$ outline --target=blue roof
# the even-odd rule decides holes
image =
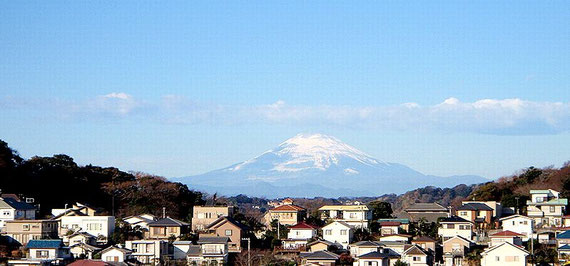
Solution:
[[[3,200],[15,209],[18,210],[31,210],[36,208],[34,206],[24,202],[17,201],[11,198],[3,198]]]
[[[564,245],[558,248],[558,250],[566,250],[566,251],[570,250],[570,245],[566,244],[567,245]]]
[[[570,239],[570,230],[566,231],[562,233],[558,234],[556,238],[559,239]]]
[[[63,247],[63,243],[61,239],[56,239],[58,240],[30,240],[26,246],[26,248],[58,248]]]

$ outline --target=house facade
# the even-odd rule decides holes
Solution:
[[[475,244],[470,240],[459,236],[455,236],[443,242],[443,257],[444,265],[449,266],[455,266],[464,265],[463,261],[465,257],[471,249]]]
[[[201,236],[197,242],[198,245],[193,245],[188,247],[187,257],[189,265],[226,265],[228,257],[228,245],[229,239],[226,237],[205,237]]]
[[[114,246],[111,246],[101,251],[101,260],[105,262],[114,263],[122,263],[131,259],[131,257],[132,251],[130,250]]]
[[[163,260],[168,257],[169,253],[169,245],[168,241],[164,240],[141,240],[125,241],[125,248],[132,251],[131,256],[134,259],[139,263],[146,264],[152,264],[157,265],[161,264],[161,260]]]
[[[230,253],[235,252],[241,252],[242,250],[241,241],[247,230],[247,227],[243,225],[234,219],[226,216],[222,216],[210,224],[205,227],[205,230],[210,233],[214,236],[225,237],[229,238],[228,246],[228,250]]]
[[[490,247],[484,250],[481,254],[481,266],[527,266],[527,257],[529,254],[529,252],[522,248],[507,242],[505,242],[499,245]]]
[[[528,239],[532,237],[534,225],[534,220],[528,217],[521,215],[513,215],[511,216],[502,218],[499,220],[503,229],[514,232],[524,235],[522,238],[523,241],[528,241]]]
[[[193,214],[191,222],[192,226],[192,231],[198,231],[205,230],[208,225],[209,225],[218,219],[222,217],[233,217],[234,211],[234,206],[194,206],[193,210]]]
[[[449,217],[449,208],[444,207],[437,203],[415,203],[410,206],[404,209],[404,212],[399,216],[404,216],[398,218],[406,218],[413,222],[416,222],[423,218],[429,222],[437,222],[439,218]]]
[[[486,204],[478,202],[472,202],[466,203],[464,202],[456,211],[457,216],[469,221],[473,222],[477,228],[488,228],[491,224],[493,220],[493,216],[494,210]]]
[[[269,228],[271,227],[271,223],[276,220],[279,224],[292,226],[304,220],[306,216],[306,209],[302,207],[289,203],[287,204],[281,205],[268,211],[264,216],[264,221],[265,225]]]
[[[62,240],[31,240],[27,243],[26,248],[28,251],[28,258],[33,260],[48,261],[55,263],[62,263],[72,258],[68,248],[64,246]]]
[[[473,222],[467,220],[457,216],[453,216],[448,218],[444,218],[440,220],[440,226],[438,229],[438,234],[443,241],[450,239],[456,236],[460,236],[466,239],[471,240],[473,235]]]
[[[149,239],[159,239],[166,240],[172,237],[177,238],[181,235],[187,232],[189,224],[169,217],[166,217],[150,223],[148,224],[149,230]]]
[[[22,245],[26,245],[30,240],[49,239],[54,239],[58,237],[58,222],[49,220],[13,220],[6,222],[5,231],[6,235],[10,241],[18,243]]]
[[[60,226],[60,230],[59,235],[63,237],[63,236],[67,235],[69,231],[76,232],[85,232],[90,234],[96,237],[98,242],[103,243],[107,243],[109,236],[114,232],[115,226],[115,216],[63,216],[59,218]]]
[[[351,226],[344,222],[335,221],[327,225],[322,228],[323,235],[323,239],[331,242],[341,246],[343,249],[347,249],[352,240],[354,230]]]
[[[318,209],[321,216],[321,219],[325,220],[340,221],[344,222],[348,224],[354,228],[368,228],[369,221],[372,219],[372,213],[369,208],[365,205],[325,205]]]
[[[568,199],[559,197],[559,192],[551,189],[545,190],[530,190],[531,200],[527,201],[527,214],[529,218],[533,219],[536,226],[545,227],[560,227],[563,223],[563,217],[566,211],[566,207],[568,204]]]
[[[13,198],[0,198],[0,229],[2,229],[6,226],[5,222],[21,219],[32,220],[36,219],[36,210],[34,206],[17,200]]]

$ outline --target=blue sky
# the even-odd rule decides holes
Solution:
[[[225,1],[190,2],[100,1],[2,1],[0,8],[0,137],[26,157],[67,153],[79,162],[148,172],[169,177],[197,174],[248,159],[301,132],[318,132],[333,135],[381,160],[403,163],[424,173],[438,175],[474,174],[495,178],[529,166],[559,166],[570,158],[570,6],[567,2],[498,1],[374,1]]]

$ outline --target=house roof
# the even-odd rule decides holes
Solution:
[[[468,243],[472,244],[473,242],[470,240],[458,235],[455,236],[447,240],[443,241],[443,243],[445,243],[452,240],[452,239],[456,239],[456,238]]]
[[[32,210],[36,208],[34,206],[24,202],[18,201],[12,198],[2,198],[0,201],[0,208],[12,208],[18,210]]]
[[[374,252],[371,252],[358,256],[359,259],[380,259],[392,257],[400,257],[396,254],[394,254],[390,252],[388,253],[384,253],[376,251],[372,251]]]
[[[359,211],[367,211],[370,209],[365,205],[326,205],[319,208],[319,211],[334,210],[340,210]]]
[[[95,237],[95,236],[87,232],[81,231],[77,232],[76,232],[69,236],[68,238],[71,238],[77,236],[81,236],[89,238]]]
[[[334,244],[335,243],[325,240],[319,239],[317,240],[307,244],[308,248],[309,247],[316,244],[320,243],[327,244],[325,245],[330,246]]]
[[[189,224],[169,217],[166,217],[150,223],[148,225],[149,227],[158,226],[188,226]]]
[[[110,246],[101,251],[102,254],[107,252],[111,250],[117,250],[123,253],[124,254],[131,254],[132,252],[132,250],[127,249],[118,247],[116,246]]]
[[[293,204],[287,205],[282,205],[275,208],[270,211],[275,212],[279,212],[284,211],[288,212],[293,211],[302,211],[306,209],[304,208]]]
[[[570,239],[570,230],[569,230],[567,231],[566,231],[557,235],[556,238],[559,239]]]
[[[501,218],[498,220],[501,221],[508,220],[516,218],[521,218],[529,220],[533,220],[532,219],[526,216],[518,214],[514,214],[516,215],[513,215]]]
[[[55,249],[63,247],[63,242],[60,238],[56,240],[31,240],[27,243],[26,248],[30,249],[33,248],[42,248]]]
[[[20,201],[21,200],[19,196],[15,194],[11,193],[4,193],[3,195],[2,193],[0,197],[5,199],[7,198],[11,198],[17,201]]]
[[[337,260],[340,256],[334,253],[327,251],[326,251],[322,250],[324,251],[319,251],[308,253],[302,253],[299,255],[303,258],[310,260]]]
[[[380,239],[390,237],[397,236],[406,238],[410,238],[411,236],[412,235],[402,234],[388,234],[390,235],[386,235],[380,236]]]
[[[101,250],[101,248],[84,243],[76,243],[78,244],[71,245],[70,248],[73,247],[80,247],[85,250],[87,250],[93,252],[100,250]]]
[[[248,227],[242,224],[236,220],[230,217],[223,216],[210,223],[207,227],[206,225],[206,229],[217,228],[223,224],[227,222],[228,222],[236,226],[242,230],[248,230]]]
[[[506,230],[504,231],[498,232],[494,234],[490,235],[490,237],[512,237],[525,236],[523,235],[512,231]]]
[[[409,212],[412,211],[433,211],[446,212],[449,210],[437,203],[415,203],[413,204],[407,208],[405,208],[405,211]]]
[[[516,245],[512,244],[509,242],[503,242],[502,244],[490,247],[486,249],[481,253],[483,254],[487,254],[492,251],[497,249],[502,246],[507,245],[511,246],[527,254],[529,254],[529,252],[523,248]]]
[[[478,211],[482,210],[489,211],[493,211],[493,208],[490,207],[485,204],[481,203],[466,203],[456,209],[459,210],[471,210]]]
[[[412,255],[427,255],[427,254],[423,249],[416,245],[412,245],[412,246],[404,251],[405,254]]]
[[[382,245],[376,242],[368,241],[360,241],[352,244],[351,245],[351,246],[366,247],[377,247]]]
[[[67,265],[70,266],[109,266],[113,264],[111,264],[107,262],[94,260],[78,260]]]
[[[542,194],[554,192],[559,192],[554,190],[548,189],[544,189],[546,190],[530,190],[530,194]]]
[[[410,220],[406,218],[383,218],[376,220],[380,223],[385,222],[400,222],[402,224],[409,224]]]
[[[570,251],[570,245],[566,244],[560,247],[558,247],[558,250]]]
[[[228,237],[210,236],[199,236],[199,240],[196,242],[199,244],[221,244],[229,242],[229,238]]]
[[[558,206],[562,205],[563,206],[568,205],[568,199],[566,198],[555,198],[548,201],[542,202],[535,202],[527,201],[527,205],[540,206],[546,206],[550,205],[554,206]]]
[[[352,228],[349,224],[343,221],[335,221],[329,224],[324,226],[323,229],[330,226],[336,224],[334,223],[339,224],[340,224],[348,228]]]
[[[308,230],[312,230],[317,229],[317,228],[304,222],[300,222],[288,228],[290,229],[303,230],[305,229]]]
[[[200,256],[201,254],[201,249],[200,245],[190,245],[187,252],[187,255],[192,256]]]
[[[397,221],[383,221],[385,222],[380,222],[380,226],[400,226],[401,224],[401,222]]]
[[[420,236],[415,239],[411,241],[413,242],[436,242],[435,240],[427,236]]]
[[[472,222],[460,217],[456,216],[452,216],[450,217],[441,218],[440,223],[472,223]]]

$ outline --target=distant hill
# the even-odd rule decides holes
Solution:
[[[229,195],[246,194],[251,196],[280,197],[286,196],[295,197],[310,197],[371,196],[389,193],[402,193],[412,189],[428,186],[445,187],[451,187],[461,184],[476,184],[490,181],[482,177],[472,175],[444,177],[423,174],[402,164],[380,161],[349,145],[331,136],[319,134],[300,134],[252,159],[200,175],[171,179],[208,192]]]

